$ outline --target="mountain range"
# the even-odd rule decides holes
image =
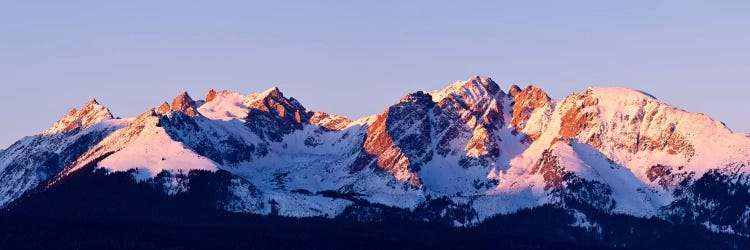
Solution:
[[[750,134],[734,133],[721,122],[670,105],[645,92],[624,88],[589,88],[556,101],[538,87],[502,86],[488,77],[477,76],[453,83],[440,90],[409,93],[381,113],[353,120],[346,117],[307,109],[297,99],[285,96],[277,87],[251,94],[212,89],[199,101],[186,92],[133,118],[117,118],[94,98],[78,109],[73,109],[41,134],[24,137],[0,153],[0,205],[6,213],[33,216],[69,209],[84,218],[92,211],[118,210],[129,205],[98,207],[95,199],[124,200],[128,192],[139,193],[142,187],[169,197],[184,197],[192,192],[210,193],[204,200],[209,208],[232,213],[282,217],[343,219],[366,223],[383,222],[388,214],[400,213],[411,221],[438,222],[457,228],[481,227],[496,218],[548,208],[566,212],[572,219],[567,225],[604,240],[611,230],[606,219],[620,216],[697,227],[710,233],[746,239],[750,234]],[[132,182],[133,188],[112,188],[107,183]]]

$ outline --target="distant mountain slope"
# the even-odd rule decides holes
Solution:
[[[128,173],[133,179],[171,196],[189,193],[195,183],[204,181],[216,184],[215,178],[191,179],[193,172],[212,173],[221,176],[221,185],[211,186],[222,193],[212,205],[224,211],[302,217],[350,218],[367,221],[382,217],[388,207],[412,211],[426,221],[448,221],[455,226],[477,225],[491,217],[549,205],[578,215],[578,227],[601,228],[601,224],[585,219],[596,214],[621,214],[645,218],[655,217],[673,222],[699,225],[714,231],[750,236],[750,186],[748,178],[750,159],[750,136],[731,132],[726,126],[700,113],[691,113],[669,105],[644,92],[622,88],[590,88],[555,102],[540,88],[508,86],[507,93],[491,78],[479,76],[453,83],[441,90],[411,92],[381,113],[353,121],[346,117],[309,110],[296,99],[285,96],[277,87],[247,95],[224,90],[210,90],[204,100],[195,100],[186,92],[134,118],[117,119],[93,99],[80,110],[74,110],[39,135],[24,138],[0,154],[0,206],[11,207],[51,190],[76,174],[86,172]]]

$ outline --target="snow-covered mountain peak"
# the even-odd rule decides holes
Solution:
[[[432,102],[432,96],[428,93],[421,91],[416,91],[418,92],[411,93],[406,95],[399,100],[400,103],[410,103],[408,102],[415,103],[423,103]]]
[[[633,89],[617,87],[608,87],[604,88],[590,88],[580,93],[571,95],[561,102],[561,111],[575,111],[575,113],[584,113],[597,114],[598,120],[607,121],[612,125],[616,122],[628,122],[635,126],[634,122],[648,122],[652,125],[660,125],[656,128],[666,130],[679,130],[679,126],[684,129],[689,125],[692,130],[701,130],[704,134],[710,132],[724,135],[733,133],[722,122],[714,120],[704,114],[686,111],[668,104],[643,91]]]
[[[589,88],[582,92],[568,96],[555,107],[549,127],[543,134],[543,138],[530,147],[533,149],[525,153],[538,152],[558,140],[562,140],[587,144],[601,152],[603,157],[629,169],[640,181],[658,188],[673,189],[682,180],[691,175],[700,176],[711,168],[740,161],[750,156],[747,149],[750,142],[746,137],[733,133],[722,123],[702,114],[688,112],[665,103],[641,91],[624,88]],[[670,172],[662,179],[653,178],[655,172]]]
[[[246,96],[244,103],[250,108],[263,109],[261,104],[266,102],[270,100],[274,100],[278,101],[282,100],[289,101],[284,95],[278,87],[272,87],[261,92],[252,93]]]
[[[210,119],[219,120],[239,120],[245,122],[256,117],[261,113],[268,113],[282,118],[289,117],[297,123],[301,123],[309,118],[307,115],[308,111],[295,98],[286,98],[278,88],[274,87],[262,92],[244,95],[237,92],[222,90],[218,91],[212,89],[207,95],[205,103],[198,108],[200,114]]]
[[[600,99],[605,99],[628,100],[643,100],[658,101],[658,99],[652,95],[643,91],[635,89],[619,87],[589,87],[585,92],[593,95]]]
[[[733,163],[739,176],[750,176],[750,169],[741,165],[750,162],[750,137],[745,134],[734,134],[721,123],[701,114],[688,112],[669,105],[641,91],[623,88],[589,88],[556,102],[543,90],[534,86],[510,86],[506,95],[491,78],[475,76],[432,92],[418,91],[407,95],[378,114],[352,121],[346,117],[308,110],[294,98],[287,97],[276,87],[250,94],[211,89],[206,95],[205,102],[193,100],[187,92],[132,119],[116,119],[94,99],[79,110],[74,109],[49,131],[76,131],[58,136],[28,137],[0,155],[0,176],[27,176],[7,188],[12,190],[11,200],[65,168],[59,178],[85,167],[122,171],[136,169],[137,179],[146,181],[163,171],[224,170],[234,176],[231,192],[239,197],[224,208],[229,210],[267,214],[276,206],[280,215],[309,216],[338,215],[352,202],[365,201],[369,203],[412,208],[431,197],[443,197],[477,212],[479,220],[494,215],[575,198],[575,202],[586,203],[604,211],[643,216],[654,216],[673,201],[679,185]],[[329,192],[357,195],[355,199],[331,198],[322,194]],[[25,189],[14,190],[18,185],[27,185]]]
[[[270,96],[277,97],[283,97],[283,94],[278,87],[274,86],[264,91],[259,93],[259,96],[264,97]]]
[[[213,90],[208,93],[205,103],[198,108],[199,112],[204,116],[210,119],[219,120],[237,120],[244,121],[247,117],[249,109],[248,105],[255,100],[257,93],[246,96],[236,92],[224,90],[217,91]]]
[[[321,112],[314,112],[310,119],[310,123],[319,125],[331,130],[341,130],[349,126],[352,122],[348,117],[343,116]]]
[[[474,76],[466,80],[460,80],[455,82],[440,90],[430,92],[434,102],[438,103],[444,99],[453,96],[462,98],[465,101],[469,103],[474,103],[487,98],[496,96],[498,92],[502,92],[497,84],[490,77]]]
[[[98,101],[94,98],[92,98],[88,100],[84,105],[84,107],[89,106],[100,105]]]
[[[89,153],[111,152],[113,153],[97,163],[99,167],[114,171],[127,171],[131,169],[136,169],[136,178],[141,179],[152,177],[164,170],[183,170],[187,171],[193,169],[216,170],[216,163],[205,157],[197,154],[187,147],[184,142],[176,140],[172,137],[176,131],[168,131],[160,122],[160,118],[147,112],[140,116],[127,127],[116,132],[111,136],[106,138]]]
[[[282,92],[277,87],[273,87],[257,94],[250,95],[249,102],[246,101],[247,106],[251,109],[260,110],[260,111],[273,113],[283,118],[289,115],[293,116],[297,123],[301,123],[301,116],[306,110],[295,98],[286,98]]]
[[[45,135],[51,134],[55,134],[73,131],[79,129],[84,129],[90,127],[99,122],[110,119],[113,119],[113,116],[107,108],[99,104],[97,100],[92,98],[79,110],[73,109],[49,128],[41,133]]]
[[[130,121],[99,141],[74,162],[68,166],[51,181],[53,183],[73,172],[94,164],[98,167],[113,171],[122,171],[135,170],[136,179],[150,178],[164,170],[186,170],[195,169],[216,170],[215,163],[206,157],[197,154],[185,145],[184,141],[176,140],[175,136],[181,131],[174,126],[187,126],[194,125],[192,117],[182,112],[169,111],[166,116],[156,109],[149,109],[135,118],[126,120]],[[186,99],[190,96],[180,95]]]

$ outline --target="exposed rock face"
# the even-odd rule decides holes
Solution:
[[[254,131],[260,136],[277,142],[281,141],[283,136],[297,130],[302,129],[304,124],[310,123],[311,112],[307,111],[295,98],[286,99],[279,89],[275,87],[261,93],[248,105],[249,111],[246,125]]]
[[[178,111],[183,113],[189,116],[195,116],[200,115],[196,109],[196,102],[189,96],[187,92],[183,92],[175,98],[172,102],[171,107],[172,111]]]
[[[206,102],[210,102],[216,98],[217,94],[216,90],[212,89],[207,93],[205,100]]]
[[[599,111],[596,107],[598,104],[598,100],[592,94],[592,90],[590,89],[580,94],[575,94],[565,99],[565,102],[574,102],[575,104],[569,109],[564,111],[564,114],[561,120],[561,126],[559,132],[560,137],[564,139],[569,139],[580,135],[584,132],[593,131],[587,138],[581,138],[587,143],[597,147],[601,146],[600,130]]]
[[[432,97],[428,94],[420,91],[415,93],[407,95],[396,105],[389,108],[386,123],[386,128],[391,137],[396,138],[393,143],[400,148],[411,162],[409,169],[416,172],[419,171],[423,164],[432,159],[431,136],[432,124],[429,116],[429,112],[435,104],[432,101]],[[409,126],[402,126],[407,123]]]
[[[522,90],[519,86],[515,85],[512,85],[509,87],[508,94],[511,96],[515,98]]]
[[[528,86],[521,91],[516,85],[514,89],[512,86],[513,93],[509,94],[514,97],[514,100],[512,118],[510,125],[515,128],[515,132],[522,132],[527,134],[532,141],[538,139],[549,121],[548,117],[550,116],[553,103],[550,97],[542,90],[534,86]],[[531,119],[532,126],[527,129],[527,125]]]
[[[183,92],[175,97],[172,101],[171,105],[167,102],[162,103],[161,105],[154,110],[155,114],[167,116],[172,116],[174,112],[180,112],[191,117],[201,115],[197,110],[197,103],[191,98],[187,92]]]
[[[156,109],[156,113],[162,115],[170,115],[172,111],[172,109],[170,105],[166,102],[164,102]]]
[[[88,128],[97,123],[109,119],[113,119],[113,116],[107,108],[99,104],[96,99],[91,99],[79,110],[73,109],[66,115],[59,120],[51,127],[44,131],[43,134],[50,134],[70,132],[75,130]]]
[[[421,185],[417,174],[423,163],[430,160],[432,156],[430,141],[431,124],[428,114],[434,104],[430,95],[420,91],[406,96],[398,103],[379,116],[377,120],[367,129],[367,138],[364,145],[364,151],[377,157],[377,167],[390,171],[399,179],[415,186]]]
[[[396,146],[394,141],[387,129],[387,120],[390,114],[386,112],[378,116],[377,120],[367,128],[366,139],[363,146],[364,154],[372,156],[365,158],[372,163],[368,164],[371,168],[376,167],[393,173],[396,178],[413,186],[419,186],[420,182],[417,175],[409,171],[409,160],[402,150]]]
[[[562,166],[560,164],[558,157],[551,153],[551,151],[545,150],[540,158],[533,167],[531,174],[536,174],[541,175],[545,183],[544,190],[549,192],[553,202],[557,202],[564,206],[571,208],[583,209],[592,208],[607,212],[613,209],[616,205],[614,199],[611,198],[612,190],[608,185],[596,181],[584,179]]]
[[[660,102],[649,95],[634,91],[619,90],[623,95],[619,97],[607,94],[618,90],[609,89],[589,89],[581,93],[572,95],[565,99],[560,110],[563,114],[559,134],[562,139],[577,138],[605,152],[610,151],[627,152],[631,154],[637,154],[641,152],[662,152],[672,155],[678,155],[688,161],[694,156],[696,148],[687,137],[693,133],[686,117],[693,116],[702,123],[714,123],[706,120],[705,116],[694,114],[679,116],[674,115],[677,110]],[[715,128],[724,133],[729,133],[722,125]]]
[[[548,204],[589,211],[675,218],[681,220],[742,228],[739,224],[723,223],[727,218],[743,222],[750,210],[743,197],[747,194],[747,167],[726,167],[750,159],[750,136],[733,133],[720,123],[702,115],[683,111],[668,105],[643,92],[618,88],[594,88],[572,95],[557,103],[539,88],[511,86],[507,94],[489,77],[473,77],[452,84],[441,90],[408,94],[378,115],[352,121],[345,117],[308,110],[295,99],[286,97],[276,88],[248,95],[227,91],[210,91],[199,108],[187,93],[131,119],[115,119],[94,101],[68,114],[44,135],[26,139],[0,154],[0,184],[0,194],[11,200],[55,174],[60,178],[85,166],[121,171],[135,165],[137,178],[164,177],[191,168],[228,171],[232,201],[221,203],[231,211],[298,216],[336,216],[352,205],[377,204],[413,210],[440,197],[472,216],[456,225],[466,225],[495,215]],[[720,213],[712,212],[714,204],[727,209]],[[176,185],[170,192],[178,192],[190,186]],[[443,212],[430,213],[430,219],[439,219]],[[175,182],[184,178],[166,178]],[[730,188],[730,194],[718,192]]]
[[[645,173],[646,176],[650,182],[658,185],[666,190],[668,190],[679,185],[680,182],[684,180],[692,174],[683,172],[678,174],[677,173],[685,167],[680,166],[673,169],[673,167],[660,164],[657,164],[647,169]]]
[[[462,134],[470,134],[470,139],[464,147],[467,156],[474,157],[489,155],[496,157],[499,152],[499,146],[495,140],[497,130],[505,125],[502,106],[504,94],[492,79],[483,77],[473,77],[464,82],[457,82],[437,93],[438,97],[432,100],[438,100],[437,106],[440,108],[434,112],[437,119],[437,130],[441,132],[448,131],[440,141],[438,154],[447,155],[448,143],[457,138]],[[456,118],[461,122],[456,124]]]
[[[407,95],[381,115],[368,127],[363,147],[364,151],[361,159],[369,159],[370,167],[375,167],[389,171],[399,179],[417,187],[422,186],[418,172],[431,167],[426,165],[436,156],[460,159],[459,168],[468,168],[472,167],[489,168],[500,154],[501,148],[497,132],[504,126],[503,105],[505,95],[491,79],[482,77],[473,77],[466,81],[459,81],[442,90],[430,93],[418,92]],[[484,183],[480,180],[472,179],[476,177],[456,177],[464,180],[469,179],[475,183]],[[478,184],[474,186],[487,187],[483,184]]]

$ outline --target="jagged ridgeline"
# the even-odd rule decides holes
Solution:
[[[538,215],[553,211],[564,214],[555,226],[572,230],[602,244],[619,233],[633,238],[620,243],[627,247],[648,236],[622,232],[613,221],[628,221],[623,225],[658,225],[659,230],[687,230],[707,240],[706,232],[725,233],[742,240],[750,234],[750,188],[748,181],[750,157],[750,135],[731,132],[725,125],[700,113],[691,113],[669,105],[644,92],[622,88],[590,88],[555,102],[539,87],[502,86],[486,76],[453,83],[441,90],[412,92],[378,114],[354,120],[341,116],[309,110],[298,100],[284,95],[278,88],[250,94],[211,89],[203,100],[195,100],[186,92],[133,118],[116,118],[94,99],[67,114],[51,127],[37,135],[25,137],[0,153],[0,205],[10,214],[71,216],[80,219],[97,216],[104,219],[109,211],[125,219],[140,213],[159,219],[162,210],[145,204],[170,204],[163,207],[188,206],[237,214],[306,218],[319,218],[364,222],[403,221],[435,223],[451,228],[485,228],[523,213]]]

